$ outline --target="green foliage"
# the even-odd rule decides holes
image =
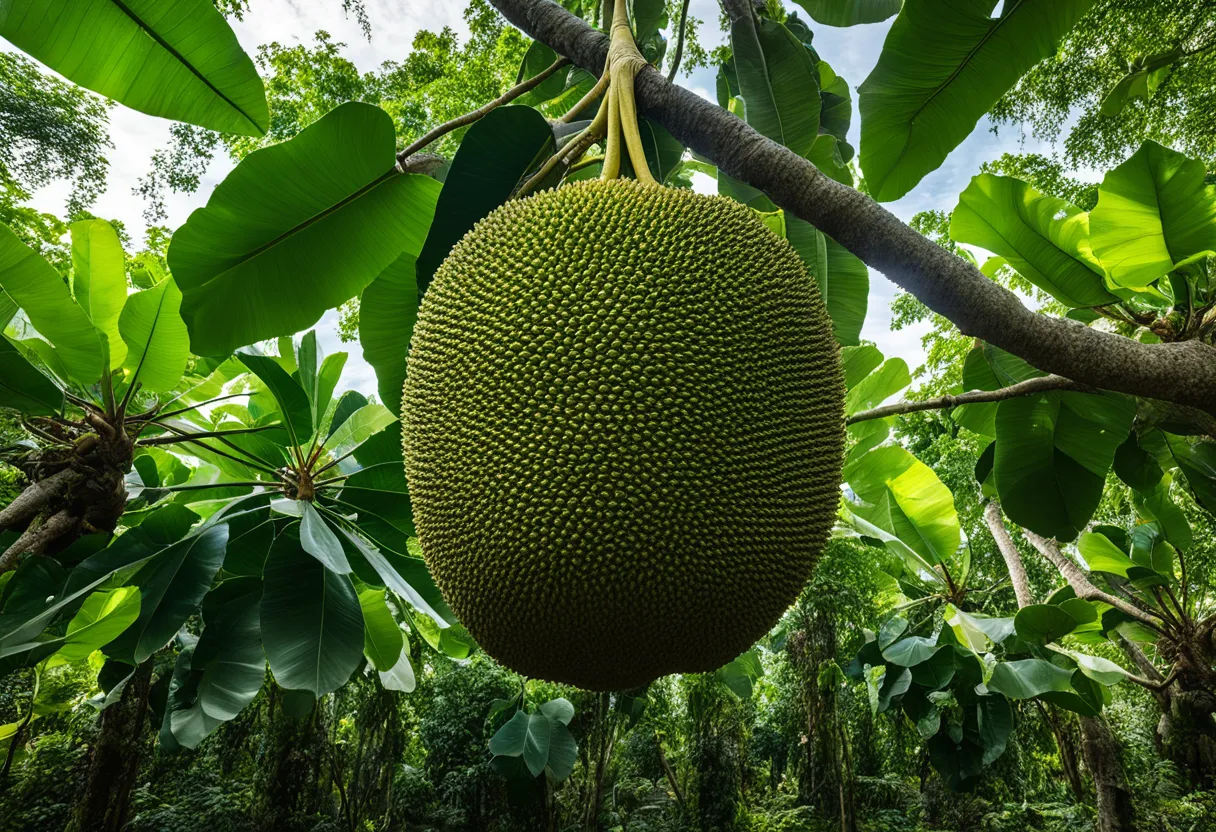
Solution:
[[[6,5],[0,20],[0,35],[76,83],[146,113],[242,134],[260,135],[266,132],[268,118],[265,96],[252,62],[241,49],[234,34],[209,0],[175,0],[172,4],[134,1],[120,7],[106,0],[87,2],[58,2],[46,5],[17,0]],[[77,32],[71,39],[58,36],[64,30]]]
[[[1063,136],[1064,161],[1072,168],[1113,166],[1148,138],[1210,162],[1216,155],[1216,134],[1204,113],[1210,111],[1216,60],[1208,28],[1214,8],[1211,2],[1177,4],[1161,0],[1097,0],[1093,7],[1062,40],[1057,59],[1037,64],[994,107],[991,114],[998,122],[1028,125],[1035,135],[1055,140]],[[1118,111],[1109,105],[1103,113],[1104,102],[1121,86],[1128,96],[1117,95]],[[1142,78],[1138,86],[1132,77],[1139,74]],[[1144,75],[1157,74],[1151,82]]]
[[[989,17],[996,5],[992,0],[972,0],[962,5],[945,2],[907,2],[890,30],[876,67],[859,89],[862,126],[860,157],[869,191],[877,200],[895,200],[910,191],[926,174],[936,169],[973,129],[980,118],[1031,68],[1054,51],[1055,45],[1090,7],[1094,0],[1021,0],[1004,4],[998,18]]]
[[[52,247],[64,229],[54,218],[19,206],[32,192],[56,179],[72,179],[72,190],[66,211],[70,216],[91,204],[103,188],[108,165],[104,152],[111,146],[106,132],[108,108],[104,102],[81,88],[40,72],[34,63],[20,55],[0,52],[0,221],[12,226],[27,245],[41,244],[40,249]]]

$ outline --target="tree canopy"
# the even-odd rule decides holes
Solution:
[[[1216,200],[1205,81],[1216,8],[1102,0],[722,1],[722,46],[705,51],[687,1],[470,0],[466,30],[419,31],[408,56],[362,71],[324,30],[309,44],[242,44],[228,21],[251,14],[251,0],[0,4],[0,35],[25,54],[0,54],[0,285],[0,813],[13,828],[800,830],[1204,829],[1216,808]],[[810,581],[768,633],[718,669],[664,676],[632,690],[588,691],[511,671],[441,583],[402,450],[402,402],[413,331],[454,245],[539,190],[572,187],[593,176],[714,195],[755,226],[819,295],[846,452],[829,484],[835,525]],[[124,225],[88,213],[106,181],[108,108],[121,105],[174,124],[137,187],[147,206],[144,249]],[[977,167],[965,188],[905,224],[881,206],[921,187],[986,116],[1056,140],[1057,155],[1007,154]],[[863,337],[873,268],[900,285],[891,328],[929,323],[921,366]],[[819,51],[836,31],[892,20],[869,77],[844,79]],[[504,410],[546,406],[540,424],[595,411],[635,412],[612,385],[557,406],[542,371]],[[167,192],[194,193],[221,151],[234,166],[177,229],[162,227]],[[547,429],[520,438],[499,411],[476,414],[481,438],[566,455]],[[355,384],[353,352],[324,350],[323,316],[333,309],[376,381]],[[66,179],[73,195],[58,215],[34,209],[35,191]],[[604,243],[591,234],[534,249],[533,273],[565,251]],[[562,307],[568,298],[500,298],[503,316]],[[675,82],[692,66],[716,73],[713,102]],[[638,226],[616,256],[645,258],[655,230]],[[674,390],[646,401],[646,430],[661,430]],[[334,3],[372,38],[375,7]],[[582,372],[620,348],[612,335],[577,359]],[[593,506],[607,498],[570,481],[559,496]],[[696,586],[703,563],[656,563]],[[710,521],[726,552],[741,530]],[[684,340],[637,358],[674,361]],[[527,320],[558,355],[568,341]],[[491,503],[445,508],[459,523]],[[526,567],[530,529],[508,554]],[[596,458],[585,460],[594,482],[613,474]],[[641,658],[645,637],[611,648]],[[674,604],[652,637],[676,631]],[[709,621],[743,613],[716,601]],[[744,576],[722,596],[754,592]],[[525,612],[502,610],[529,635]]]

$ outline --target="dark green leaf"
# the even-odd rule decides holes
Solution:
[[[263,643],[270,666],[278,683],[287,688],[305,690],[319,696],[335,690],[347,681],[362,659],[364,642],[364,625],[358,598],[347,576],[333,573],[304,551],[295,532],[289,528],[275,539],[265,566],[265,587],[260,616]]]
[[[1072,541],[1087,524],[1097,507],[1117,448],[1126,440],[1136,410],[1133,402],[1120,396],[1073,393],[1048,393],[1000,401],[996,418],[995,480],[1002,507],[1012,521],[1046,537]]]
[[[553,132],[541,114],[528,107],[504,106],[496,109],[476,123],[466,134],[454,158],[435,208],[433,222],[417,260],[415,277],[418,297],[423,297],[436,271],[453,247],[477,222],[506,201],[525,175],[540,164],[554,150]]]
[[[887,19],[900,11],[902,0],[794,0],[806,10],[815,21],[828,26],[843,27],[879,22]]]
[[[139,587],[142,597],[139,618],[124,634],[106,647],[106,655],[131,660],[135,664],[141,663],[171,640],[187,619],[197,611],[223,561],[228,535],[227,525],[216,525],[198,534],[185,538],[156,555],[131,578],[130,584]]]
[[[1032,604],[1020,609],[1014,618],[1017,635],[1026,642],[1037,644],[1044,644],[1056,641],[1074,630],[1078,623],[1074,617],[1061,607],[1043,604]]]
[[[801,156],[808,156],[819,134],[820,102],[817,65],[811,54],[786,27],[772,20],[743,17],[732,24],[731,39],[733,59],[748,124],[764,135]]]
[[[12,408],[29,415],[52,416],[62,409],[64,401],[63,391],[40,371],[26,360],[6,338],[0,337],[0,407]]]
[[[174,235],[168,254],[170,267],[183,294],[182,313],[190,332],[192,351],[202,355],[218,355],[260,340],[299,331],[313,325],[325,310],[354,297],[403,252],[418,253],[431,219],[440,184],[426,176],[397,174],[393,121],[382,109],[352,101],[338,107],[288,141],[253,152],[214,190],[205,208],[198,209]]]
[[[266,356],[249,353],[238,353],[237,358],[264,383],[278,404],[282,420],[291,432],[294,444],[303,445],[307,443],[313,432],[313,427],[310,403],[301,385],[272,358]]]
[[[1041,659],[1025,659],[1016,661],[998,662],[987,684],[989,690],[1003,694],[1011,700],[1029,699],[1051,691],[1070,691],[1073,672]]]

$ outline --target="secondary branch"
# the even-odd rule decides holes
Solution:
[[[1050,375],[1035,378],[993,391],[976,390],[957,395],[948,395],[921,401],[903,401],[859,412],[848,418],[847,425],[897,415],[928,410],[949,409],[966,404],[996,402],[1046,391],[1083,389],[1081,385],[1061,376]]]
[[[861,192],[830,179],[805,159],[766,138],[732,114],[688,90],[672,84],[652,67],[637,75],[636,92],[640,113],[659,122],[686,146],[710,159],[724,172],[765,192],[777,205],[816,226],[870,266],[955,323],[963,334],[982,339],[1023,358],[1039,369],[1068,377],[1080,384],[1194,406],[1216,414],[1216,348],[1194,341],[1165,344],[1146,344],[1062,318],[1053,318],[1028,310],[1014,294],[984,277],[976,267],[936,246]],[[602,72],[609,38],[550,0],[490,0],[510,22],[594,74]]]

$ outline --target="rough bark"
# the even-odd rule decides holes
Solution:
[[[50,545],[75,532],[81,521],[69,511],[64,508],[41,523],[30,525],[22,534],[0,557],[0,574],[17,568],[21,554],[39,554],[47,550]]]
[[[1015,295],[984,277],[976,267],[927,240],[867,196],[822,174],[809,161],[774,143],[725,110],[670,82],[650,67],[637,75],[636,88],[640,114],[660,122],[682,143],[713,161],[722,171],[763,191],[779,206],[808,221],[937,312],[954,322],[963,334],[980,338],[1021,357],[1040,369],[1086,385],[1193,406],[1216,415],[1216,348],[1195,341],[1152,345],[1086,327],[1069,319],[1047,317],[1027,309]],[[491,0],[510,22],[596,75],[602,70],[609,39],[550,0]]]
[[[1133,807],[1130,790],[1124,772],[1121,747],[1104,718],[1100,715],[1093,717],[1079,716],[1082,739],[1082,749],[1085,762],[1091,774],[1097,799],[1098,817],[1096,832],[1131,832],[1135,829]]]
[[[1068,712],[1062,712],[1053,705],[1046,705],[1036,701],[1041,713],[1051,729],[1057,743],[1061,766],[1077,804],[1085,803],[1086,796],[1080,770],[1079,751],[1077,737],[1077,723]]]
[[[1082,754],[1093,779],[1098,815],[1097,832],[1129,832],[1133,829],[1131,796],[1124,771],[1120,745],[1101,714],[1094,717],[1078,716],[1082,744]],[[1019,609],[1033,603],[1022,560],[1005,527],[997,504],[991,501],[985,510],[985,518],[1012,575],[1019,572],[1023,590],[1017,591],[1019,579],[1013,577]],[[1061,554],[1052,542],[1026,531],[1027,538],[1064,573],[1066,564],[1076,575],[1064,574],[1079,596],[1085,597],[1073,580],[1089,582],[1075,565]],[[1072,754],[1072,763],[1075,767],[1075,752],[1066,748],[1066,739],[1053,723],[1063,763],[1067,754]],[[1056,563],[1057,558],[1067,563]]]
[[[147,715],[153,663],[150,659],[137,667],[126,685],[118,702],[103,710],[98,721],[98,733],[90,751],[90,763],[87,784],[77,803],[73,818],[68,828],[69,832],[117,832],[126,824],[131,793],[138,775],[142,754],[147,739],[143,726]]]
[[[0,530],[22,527],[55,500],[62,496],[69,488],[81,479],[82,475],[70,467],[26,487],[7,507],[0,511]]]
[[[300,827],[300,819],[309,817],[319,810],[323,802],[324,762],[327,758],[327,737],[320,706],[315,706],[309,715],[293,716],[283,706],[284,690],[272,684],[269,690],[269,711],[266,743],[256,781],[258,799],[253,810],[256,828],[270,832],[293,832]]]
[[[984,512],[985,521],[1007,566],[1019,608],[1032,604],[1033,600],[1025,567],[1010,535],[1004,524],[999,503],[993,500],[986,505]]]

